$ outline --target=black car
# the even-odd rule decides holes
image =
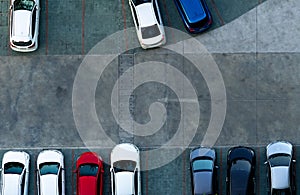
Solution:
[[[227,185],[227,194],[230,195],[251,195],[255,194],[255,168],[256,160],[255,151],[252,149],[248,147],[238,146],[239,147],[235,147],[231,148],[228,152],[227,159],[227,175],[226,179]]]
[[[193,192],[194,195],[209,195],[216,194],[216,170],[217,166],[215,165],[216,159],[216,154],[214,149],[202,147],[198,147],[198,148],[193,149],[190,154],[190,164],[191,176]]]

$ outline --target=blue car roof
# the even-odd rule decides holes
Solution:
[[[189,23],[194,23],[199,21],[203,19],[207,16],[202,3],[201,0],[177,0],[181,3],[182,7],[183,10],[186,16]]]

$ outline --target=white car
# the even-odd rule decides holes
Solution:
[[[139,149],[135,145],[127,143],[123,143],[115,146],[111,153],[111,167],[110,169],[111,175],[112,195],[141,195],[140,162],[140,158]]]
[[[38,47],[39,22],[40,9],[39,0],[11,0],[11,3],[9,15],[9,20],[10,28],[9,26],[10,36],[10,45],[11,49],[16,51],[23,52],[28,52],[35,51]]]
[[[164,29],[158,5],[157,0],[129,0],[129,4],[132,12],[133,19],[137,33],[138,39],[143,49],[151,48],[160,46],[166,43],[166,41]]]
[[[9,151],[4,154],[2,161],[1,174],[1,188],[2,186],[1,193],[3,195],[27,195],[28,193],[28,187],[29,167],[29,163],[30,159],[29,155],[25,152],[19,151]]]
[[[40,152],[37,159],[37,182],[38,194],[41,195],[65,195],[65,177],[64,162],[64,158],[63,154],[59,151],[55,150],[45,150],[41,152]]]
[[[294,164],[296,162],[293,158],[293,148],[292,144],[286,141],[278,141],[270,143],[266,148],[267,158],[266,164],[268,164],[268,181],[270,186],[270,190],[271,194],[294,194],[295,186],[295,180],[294,182],[295,177]]]

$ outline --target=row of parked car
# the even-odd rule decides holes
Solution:
[[[11,49],[21,52],[28,52],[35,51],[38,47],[39,24],[40,16],[40,0],[11,0],[9,15],[10,33],[10,45]],[[138,38],[142,48],[146,49],[160,46],[166,43],[166,39],[162,19],[157,0],[129,0],[129,3]],[[206,0],[174,0],[177,8],[187,30],[191,33],[198,33],[203,31],[210,27],[212,23],[212,17],[205,1]]]
[[[139,149],[134,144],[124,143],[114,147],[111,153],[111,171],[112,194],[117,195],[136,195],[141,194],[140,161]],[[38,154],[36,165],[37,187],[38,194],[43,195],[65,195],[65,177],[64,156],[59,150],[44,150]],[[23,151],[8,151],[3,155],[1,171],[1,195],[27,195],[28,193],[30,155]],[[99,195],[103,194],[103,177],[104,171],[102,158],[96,152],[85,152],[78,157],[76,164],[76,168],[75,172],[77,176],[77,195]]]
[[[141,189],[140,159],[140,154],[139,150],[135,145],[128,143],[123,143],[114,147],[111,153],[111,190],[113,195],[138,195],[142,194]],[[292,144],[286,141],[277,141],[269,144],[266,148],[266,153],[268,168],[268,179],[271,195],[286,195],[295,194],[295,183],[294,152]],[[252,195],[256,193],[255,173],[256,159],[255,151],[249,147],[238,146],[229,149],[227,156],[227,175],[226,179],[228,195]],[[60,151],[54,150],[45,150],[40,152],[37,158],[37,184],[38,194],[49,195],[65,195],[65,180],[64,157]],[[190,154],[190,166],[193,190],[193,195],[201,195],[218,194],[216,173],[218,168],[216,164],[216,153],[213,148],[199,147],[192,150]],[[28,194],[29,163],[30,158],[28,153],[21,151],[9,151],[4,154],[2,161],[1,176],[1,189],[2,195]],[[77,176],[77,195],[99,195],[103,194],[103,177],[104,171],[102,158],[96,152],[85,152],[77,159],[75,172]]]
[[[271,195],[289,195],[296,194],[295,171],[294,163],[296,162],[294,158],[294,152],[292,144],[286,141],[277,141],[269,144],[266,148],[266,156],[267,160],[266,163],[268,172],[267,176],[268,182],[268,190]],[[251,195],[256,194],[255,169],[256,165],[256,157],[254,149],[249,147],[238,146],[229,149],[227,156],[227,166],[226,187],[228,195]],[[192,176],[193,190],[193,195],[206,194],[218,194],[217,186],[216,171],[218,167],[216,164],[216,153],[214,149],[201,147],[193,149],[190,155],[190,163]]]

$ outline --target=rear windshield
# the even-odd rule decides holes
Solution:
[[[32,41],[23,42],[19,41],[21,42],[13,41],[13,44],[17,46],[30,46],[32,43]]]
[[[152,38],[160,35],[160,31],[157,24],[154,25],[146,27],[142,27],[141,30],[142,34],[142,38],[145,39]]]
[[[4,174],[19,174],[19,176],[22,172],[24,168],[24,165],[20,163],[16,162],[8,162],[10,163],[6,163],[4,166]]]
[[[33,10],[35,4],[34,0],[15,0],[14,3],[14,8],[15,12],[17,10],[25,10],[32,11],[32,8]]]
[[[290,189],[274,189],[272,195],[291,195],[291,193]]]
[[[81,165],[79,168],[79,176],[97,176],[99,166],[98,168],[98,165],[94,164],[84,164],[86,165]]]

